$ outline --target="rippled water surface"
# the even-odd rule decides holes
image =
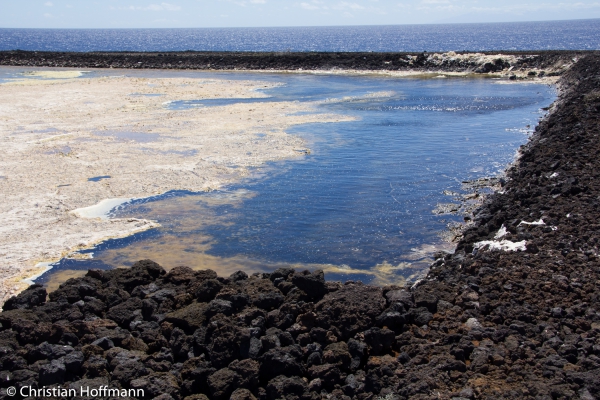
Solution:
[[[290,75],[260,75],[259,79],[285,83],[264,93],[272,97],[253,101],[276,101],[280,100],[321,101],[314,112],[333,112],[355,116],[357,121],[331,124],[299,125],[290,133],[304,137],[311,152],[296,159],[271,164],[256,170],[251,178],[223,190],[200,194],[172,192],[155,198],[137,201],[115,212],[116,216],[132,216],[157,220],[163,227],[125,239],[111,240],[94,249],[92,260],[63,260],[53,273],[70,274],[70,270],[130,265],[141,258],[150,258],[168,267],[187,265],[197,268],[213,268],[223,275],[242,268],[248,271],[268,271],[283,265],[326,269],[328,279],[360,279],[367,282],[392,282],[416,277],[430,260],[431,253],[442,244],[439,236],[449,222],[461,220],[459,216],[439,215],[432,212],[438,204],[456,202],[448,193],[461,193],[462,181],[499,174],[513,159],[517,148],[527,140],[528,130],[542,115],[541,108],[550,105],[555,95],[553,89],[543,85],[502,84],[491,79],[419,79],[342,76]],[[236,99],[202,102],[191,104],[180,103],[177,108],[217,106],[240,101]],[[226,74],[228,78],[256,79],[256,75]],[[42,282],[52,281],[52,274],[40,278]]]
[[[183,51],[187,50],[206,51],[366,51],[390,52],[403,51],[415,52],[424,51],[543,50],[575,49],[579,50],[600,49],[600,19],[584,20],[499,23],[367,26],[309,27],[169,29],[0,29],[0,50],[72,51],[76,52],[99,51]]]

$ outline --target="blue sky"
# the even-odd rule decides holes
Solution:
[[[447,0],[252,0],[106,0],[99,1],[80,0],[0,0],[0,28],[162,28],[295,26],[370,25],[475,22],[497,22],[600,18],[600,1],[587,1],[509,0],[503,1]]]

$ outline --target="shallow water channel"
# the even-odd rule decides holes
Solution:
[[[427,79],[356,76],[233,74],[204,74],[208,77],[269,80],[284,83],[279,87],[265,91],[269,99],[225,99],[176,102],[166,105],[174,110],[192,107],[214,107],[242,101],[250,108],[255,101],[321,101],[315,112],[333,112],[357,117],[357,121],[297,126],[290,132],[307,140],[308,154],[299,153],[298,158],[270,164],[255,170],[251,176],[235,186],[207,193],[172,192],[153,198],[135,201],[115,211],[113,216],[147,218],[158,221],[162,227],[124,239],[110,240],[91,250],[94,259],[84,260],[65,259],[36,281],[43,283],[78,275],[83,269],[127,266],[142,258],[150,258],[167,267],[186,265],[196,268],[211,268],[223,275],[244,268],[247,272],[268,271],[287,264],[300,268],[324,268],[328,279],[383,283],[414,279],[423,272],[433,251],[444,246],[441,235],[450,223],[461,221],[463,216],[433,213],[439,204],[456,203],[458,194],[465,194],[462,182],[497,175],[512,161],[519,146],[525,142],[543,111],[555,98],[555,89],[539,84],[501,84],[498,80],[465,78]],[[182,157],[196,157],[200,154],[182,154]]]

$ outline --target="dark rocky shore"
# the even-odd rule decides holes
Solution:
[[[600,55],[588,54],[562,75],[559,85],[562,93],[509,173],[502,191],[491,196],[475,214],[475,225],[465,232],[454,254],[439,254],[427,278],[411,288],[367,286],[357,282],[325,282],[322,272],[303,272],[284,269],[251,277],[240,271],[229,277],[219,277],[212,271],[193,271],[183,266],[167,272],[151,261],[140,261],[133,268],[108,271],[91,270],[84,278],[72,279],[47,296],[45,288],[35,285],[7,302],[0,316],[1,399],[9,387],[111,388],[144,389],[145,398],[176,399],[484,399],[594,399],[600,397],[600,262],[598,255],[600,230]],[[525,244],[526,251],[497,251],[483,241]]]
[[[55,52],[16,51],[0,51],[0,65],[39,67],[155,69],[202,70],[328,70],[335,69],[365,71],[437,71],[458,72],[497,73],[510,70],[515,72],[521,69],[548,69],[548,74],[555,75],[564,72],[564,63],[571,63],[574,57],[580,57],[590,52],[578,51],[484,52],[480,54],[492,55],[515,56],[517,60],[512,64],[501,57],[482,63],[475,60],[465,60],[461,55],[471,54],[466,52],[455,53],[457,56],[444,59],[434,58],[435,53],[402,53],[342,52],[338,53],[302,52],[257,53],[253,52],[164,52],[160,53],[120,52],[63,53]]]

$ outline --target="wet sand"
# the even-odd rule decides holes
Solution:
[[[23,280],[44,271],[46,266],[38,263],[55,261],[110,238],[123,237],[158,226],[152,220],[103,218],[107,199],[112,199],[111,206],[136,198],[149,197],[172,190],[208,191],[239,180],[256,167],[270,161],[301,156],[308,150],[302,139],[285,133],[290,126],[306,123],[349,121],[349,117],[327,114],[313,114],[314,103],[278,102],[228,105],[217,107],[170,110],[167,106],[169,101],[221,98],[258,98],[266,96],[257,90],[274,87],[275,83],[218,79],[164,78],[151,79],[123,77],[119,71],[110,71],[111,77],[81,78],[76,70],[33,72],[33,79],[17,79],[0,85],[0,138],[4,154],[0,162],[0,189],[5,196],[0,208],[0,303],[28,286]]]

